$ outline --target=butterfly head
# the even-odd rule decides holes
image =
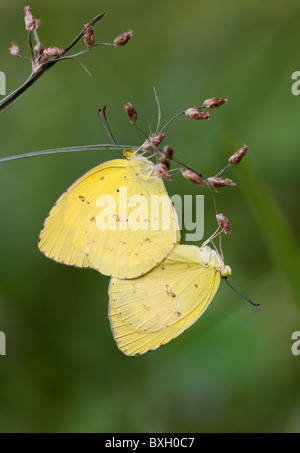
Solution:
[[[122,153],[123,157],[126,158],[130,158],[132,156],[133,152],[134,151],[128,150],[123,150]]]
[[[221,277],[225,279],[229,277],[231,274],[231,270],[230,266],[227,265],[226,264],[221,272]]]

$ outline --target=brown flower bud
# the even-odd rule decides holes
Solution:
[[[114,46],[116,47],[120,46],[124,46],[131,38],[133,36],[133,32],[132,30],[128,30],[130,31],[124,33],[117,37],[114,41]]]
[[[231,166],[238,164],[242,159],[245,155],[248,149],[248,147],[249,146],[245,145],[240,149],[238,150],[229,158],[229,162]]]
[[[203,102],[203,107],[208,108],[208,109],[215,108],[227,103],[228,101],[228,99],[222,98],[210,98],[212,99],[208,99]]]
[[[199,185],[203,187],[204,185],[204,183],[201,177],[193,171],[188,169],[184,171],[182,171],[182,176],[191,182],[192,182]]]
[[[211,117],[210,113],[206,112],[203,112],[202,110],[195,108],[189,108],[184,112],[186,116],[192,119],[196,119],[199,120],[203,119],[207,120],[211,118]]]
[[[224,233],[228,236],[230,236],[231,232],[230,225],[228,219],[222,214],[218,214],[216,215],[217,221],[218,223]]]
[[[174,151],[174,149],[172,146],[168,145],[164,147],[162,154],[159,159],[159,163],[160,163],[164,165],[169,169],[170,169],[170,163],[172,159]]]
[[[174,152],[174,147],[170,145],[168,145],[164,147],[163,151],[163,155],[166,159],[171,160],[173,156]]]
[[[130,102],[129,102],[125,104],[124,108],[131,123],[134,124],[136,122],[137,118],[137,112],[134,108]]]
[[[158,134],[154,134],[149,137],[143,144],[141,147],[142,150],[147,151],[151,151],[155,152],[155,147],[157,147],[166,136],[166,134],[164,133],[160,133]]]
[[[227,178],[215,177],[209,177],[208,179],[209,183],[215,187],[232,186],[236,186],[236,183],[235,183],[231,180]]]
[[[44,50],[43,54],[47,57],[53,57],[51,56],[57,57],[55,56],[60,56],[64,53],[64,49],[52,46]]]
[[[84,42],[86,46],[90,49],[94,48],[95,46],[95,40],[93,28],[90,24],[85,24],[84,27]]]
[[[41,54],[41,58],[40,59],[38,55],[39,49],[40,46],[40,52],[43,47],[45,47],[43,45],[39,43],[34,49],[34,56],[36,51],[37,52],[37,56],[35,61],[32,64],[32,72],[37,73],[42,65],[48,61],[50,57],[57,57],[61,56],[64,52],[64,49],[56,47],[53,46],[43,50]]]
[[[169,170],[164,164],[160,163],[155,166],[155,170],[156,170],[158,174],[166,180],[169,181],[173,181],[173,178]]]
[[[33,15],[32,10],[30,6],[25,6],[24,9],[24,16],[25,26],[26,30],[31,31],[35,30],[36,26],[36,21],[34,16]]]
[[[9,49],[12,56],[19,56],[21,55],[21,51],[20,47],[16,44],[12,42],[12,46]]]
[[[158,146],[166,136],[166,134],[164,133],[160,133],[158,134],[154,134],[149,137],[149,141],[155,146]]]
[[[163,164],[167,169],[170,169],[170,161],[163,156],[160,156],[159,161],[159,163]]]

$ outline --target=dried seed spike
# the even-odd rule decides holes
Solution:
[[[149,137],[143,144],[140,148],[146,151],[148,151],[147,150],[155,152],[155,147],[157,147],[166,136],[166,134],[164,133],[160,133],[158,134],[154,134],[150,136]]]
[[[169,181],[173,181],[173,178],[168,168],[162,163],[160,163],[155,166],[155,169],[159,175],[163,177],[165,180]]]
[[[163,156],[160,156],[159,161],[159,163],[163,164],[167,169],[170,169],[170,161]]]
[[[33,15],[32,10],[30,6],[25,6],[24,9],[24,18],[25,26],[26,30],[31,31],[35,30],[36,26],[36,20],[34,16]]]
[[[174,147],[170,145],[168,145],[164,147],[163,151],[163,155],[166,159],[171,160],[173,156],[174,152]]]
[[[211,118],[211,117],[210,113],[206,112],[203,112],[202,110],[195,108],[189,108],[184,112],[186,116],[192,119],[202,120],[201,119],[207,120]]]
[[[230,225],[228,219],[224,216],[225,215],[220,213],[216,215],[217,221],[223,232],[228,236],[230,236],[231,232]]]
[[[64,53],[64,49],[53,46],[44,50],[43,54],[45,55],[43,56],[49,57],[56,56],[60,56]]]
[[[86,46],[90,49],[94,48],[95,46],[95,40],[93,28],[90,24],[85,24],[84,27],[84,42]]]
[[[159,134],[154,134],[149,137],[149,140],[154,146],[158,146],[166,136],[166,134],[164,133],[157,133]]]
[[[12,56],[20,56],[21,54],[21,50],[19,46],[13,42],[12,41],[12,45],[9,49]]]
[[[229,162],[232,166],[237,164],[242,160],[246,153],[248,149],[248,147],[249,146],[245,145],[240,149],[238,150],[229,158]]]
[[[209,183],[215,187],[232,186],[236,186],[236,183],[235,183],[231,180],[227,178],[215,177],[209,177],[208,179]]]
[[[172,146],[168,145],[164,147],[162,154],[159,159],[159,162],[167,167],[167,169],[170,169],[170,164],[173,156],[174,150],[174,149]]]
[[[133,31],[131,30],[129,30],[129,31],[122,34],[117,37],[114,41],[114,45],[115,47],[124,46],[130,40],[133,35]]]
[[[203,187],[204,185],[204,183],[201,177],[191,170],[187,169],[187,170],[182,171],[182,176],[191,182],[192,182],[199,185]]]
[[[203,102],[203,107],[210,109],[215,108],[227,103],[228,101],[228,99],[224,98],[210,98],[212,99],[208,99]]]
[[[137,112],[134,108],[130,102],[129,102],[125,104],[124,108],[129,119],[132,124],[134,124],[136,122],[137,118]]]

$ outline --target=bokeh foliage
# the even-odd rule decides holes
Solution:
[[[98,163],[117,156],[117,152],[98,152],[43,157],[0,164],[1,247],[0,278],[0,329],[7,335],[7,357],[0,357],[0,432],[300,432],[300,358],[291,354],[292,332],[300,330],[299,265],[299,124],[300,98],[291,94],[292,72],[300,70],[299,35],[300,6],[298,1],[235,1],[173,0],[145,2],[56,0],[40,2],[33,0],[31,5],[36,16],[42,18],[41,39],[46,45],[66,46],[86,22],[104,9],[109,14],[96,28],[97,41],[109,41],[130,28],[134,30],[134,39],[123,48],[100,48],[81,58],[92,73],[92,79],[73,62],[62,62],[50,71],[23,97],[0,116],[1,156],[49,148],[109,142],[97,116],[97,109],[107,103],[110,123],[119,143],[140,145],[142,138],[126,119],[122,105],[129,101],[138,109],[141,126],[147,130],[149,124],[155,126],[157,113],[152,86],[157,88],[165,121],[182,109],[200,104],[206,98],[215,96],[228,97],[228,104],[214,111],[210,122],[199,122],[181,118],[168,129],[168,143],[175,147],[177,157],[210,176],[222,167],[231,153],[246,142],[249,147],[248,155],[239,166],[230,170],[227,175],[237,182],[237,188],[224,188],[218,196],[218,209],[230,218],[233,234],[222,242],[226,261],[232,268],[231,284],[262,305],[258,309],[247,304],[223,284],[206,314],[184,334],[163,348],[141,357],[127,358],[119,352],[113,340],[107,317],[107,287],[109,279],[93,271],[69,268],[45,259],[37,249],[37,238],[45,217],[61,192],[85,171]],[[23,1],[3,0],[0,5],[0,70],[6,72],[8,93],[20,85],[30,73],[27,63],[10,56],[7,48],[16,40],[25,55],[27,39],[23,24]],[[205,228],[206,237],[216,228],[210,191],[200,191],[178,175],[166,186],[170,194],[205,194]]]

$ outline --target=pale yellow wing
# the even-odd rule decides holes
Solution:
[[[219,286],[221,267],[214,251],[206,247],[201,249],[194,246],[177,245],[167,258],[158,266],[142,277],[127,281],[112,278],[109,289],[109,317],[113,334],[119,348],[127,355],[141,354],[157,348],[179,335],[196,321],[204,312],[213,298]]]
[[[96,167],[89,171],[75,182],[57,201],[46,220],[39,237],[39,248],[48,257],[65,264],[77,266],[94,268],[104,274],[122,278],[134,278],[148,271],[163,259],[169,253],[180,238],[175,210],[169,199],[170,209],[170,228],[165,230],[160,226],[156,231],[148,230],[133,231],[129,229],[122,229],[127,220],[121,216],[123,205],[119,207],[120,191],[126,188],[128,197],[132,195],[144,193],[145,198],[149,198],[150,194],[167,195],[163,182],[157,175],[153,174],[154,164],[143,157],[129,159],[119,159],[107,162]],[[110,212],[109,221],[105,228],[101,228],[101,207],[98,199],[107,196],[114,202],[116,209]]]
[[[120,201],[112,212],[107,211],[106,219],[100,218],[100,228],[105,219],[107,226],[106,230],[99,232],[99,223],[96,215],[92,212],[87,226],[86,247],[92,267],[107,275],[130,279],[144,274],[162,261],[180,240],[177,217],[176,213],[167,193],[163,181],[153,171],[153,164],[139,159],[131,163],[122,179],[111,177],[107,178],[110,193],[114,194]],[[124,212],[125,199],[129,200],[126,212]],[[154,204],[161,199],[162,203]],[[102,240],[98,240],[101,234]]]
[[[69,265],[81,267],[90,267],[90,263],[87,257],[85,245],[86,227],[87,219],[91,209],[90,200],[103,186],[101,178],[113,172],[116,174],[122,174],[126,165],[126,160],[115,160],[97,166],[90,170],[77,180],[62,194],[53,207],[45,221],[39,237],[39,247],[40,251],[53,260]]]

